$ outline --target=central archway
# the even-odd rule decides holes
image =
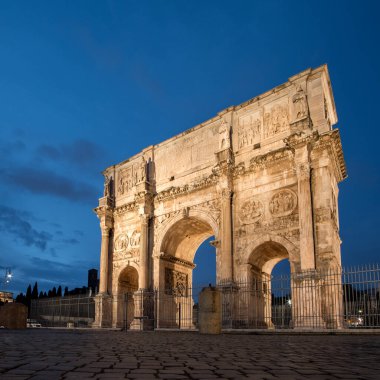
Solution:
[[[194,318],[194,302],[200,289],[193,289],[193,269],[195,268],[194,259],[196,252],[203,242],[210,238],[217,235],[215,230],[207,219],[199,216],[190,215],[180,218],[172,223],[163,236],[160,246],[159,275],[159,298],[157,314],[158,314],[158,328],[168,328],[191,329],[196,327],[196,322]],[[216,247],[216,274],[220,265],[218,257],[218,250]]]

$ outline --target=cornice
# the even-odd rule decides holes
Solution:
[[[118,207],[116,207],[114,211],[116,215],[120,215],[127,212],[134,211],[138,208],[138,206],[136,202],[132,202],[128,203]]]
[[[319,136],[319,139],[315,143],[313,147],[314,152],[321,150],[327,149],[331,157],[338,183],[347,178],[347,171],[343,153],[339,130],[335,129]]]
[[[191,262],[184,259],[178,258],[174,256],[167,254],[163,253],[160,255],[160,259],[165,261],[184,266],[188,268],[194,269],[196,266],[195,264]]]
[[[173,186],[160,192],[155,196],[155,200],[159,202],[168,199],[174,198],[180,195],[187,194],[216,184],[218,176],[214,173],[213,173],[207,177],[182,186],[176,187]]]

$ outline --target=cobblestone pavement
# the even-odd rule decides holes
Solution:
[[[98,331],[37,329],[20,331],[0,330],[0,379],[7,379],[154,379],[359,379],[379,379],[380,362],[380,335],[343,336],[279,335],[238,335],[226,334],[215,336],[206,335],[190,332],[151,332],[137,333],[114,331]]]

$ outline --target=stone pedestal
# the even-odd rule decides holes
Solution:
[[[219,290],[214,287],[206,287],[208,288],[203,288],[199,296],[199,332],[202,334],[221,334],[222,320],[221,295]]]
[[[138,290],[133,294],[134,302],[134,318],[132,323],[130,327],[133,330],[154,330],[154,296],[152,293],[145,290]]]
[[[97,328],[107,327],[111,327],[112,321],[112,297],[107,294],[99,294],[94,297],[95,301],[95,320],[92,327]]]
[[[316,270],[305,270],[294,275],[292,281],[292,313],[293,327],[296,329],[324,329],[326,326],[322,318],[321,289],[321,285],[320,278]]]
[[[7,303],[0,307],[0,326],[10,329],[23,329],[27,327],[27,322],[28,310],[26,306],[20,303]]]

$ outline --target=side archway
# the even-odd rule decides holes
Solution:
[[[138,280],[139,276],[138,271],[135,267],[129,265],[120,271],[117,282],[117,292],[114,296],[114,316],[115,316],[113,325],[116,327],[126,328],[130,328],[133,322],[135,314],[135,303],[134,299],[135,293],[138,289]]]
[[[283,300],[290,300],[291,288],[291,280],[290,276],[284,277],[282,283],[272,286],[273,282],[271,274],[274,266],[282,260],[289,259],[291,273],[297,272],[299,265],[299,249],[287,239],[277,235],[265,234],[254,240],[247,248],[242,261],[245,265],[246,269],[246,285],[250,290],[244,302],[246,305],[246,313],[248,321],[248,325],[259,328],[273,328],[277,323],[277,311],[281,311],[281,315],[286,317],[289,325],[291,317],[291,311],[289,304],[285,304]],[[280,308],[276,303],[277,298],[281,300]],[[281,295],[276,293],[281,286]],[[285,310],[287,314],[284,314]]]

